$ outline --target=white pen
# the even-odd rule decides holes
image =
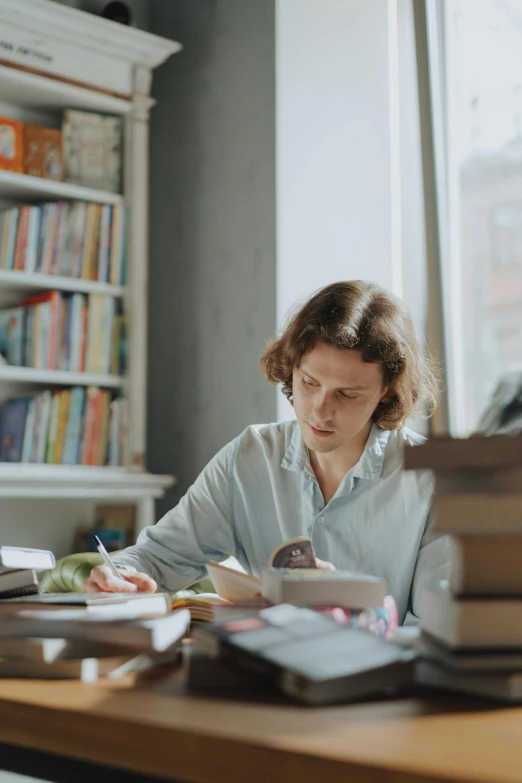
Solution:
[[[93,535],[94,540],[97,548],[99,552],[103,557],[106,564],[110,569],[115,577],[119,579],[123,579],[122,575],[119,572],[113,562],[102,542],[97,535]]]

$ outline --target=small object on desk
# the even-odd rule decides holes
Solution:
[[[117,569],[100,539],[97,535],[94,535],[93,538],[96,544],[96,547],[103,558],[106,564],[117,579],[121,579],[123,578]]]

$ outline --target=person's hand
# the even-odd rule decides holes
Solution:
[[[130,567],[125,568],[117,567],[122,577],[121,579],[115,577],[110,568],[106,565],[100,565],[93,568],[88,578],[83,581],[82,586],[83,592],[88,593],[110,592],[133,593],[152,593],[156,591],[157,585],[153,579],[144,573],[140,573]]]
[[[328,561],[325,561],[320,559],[316,557],[315,559],[316,561],[316,565],[318,569],[335,571],[336,570],[334,565]]]

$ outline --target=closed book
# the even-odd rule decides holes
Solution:
[[[100,677],[110,675],[125,663],[127,657],[117,657],[115,658],[86,658],[75,660],[55,660],[49,663],[40,661],[17,659],[0,659],[0,678],[61,679],[77,679],[83,682],[94,682]]]
[[[522,435],[493,435],[491,436],[475,436],[460,439],[443,436],[431,438],[423,444],[414,446],[404,445],[404,470],[426,469],[437,471],[461,470],[483,468],[491,469],[518,465],[522,465]]]
[[[28,595],[38,593],[39,589],[39,585],[38,578],[34,569],[20,569],[22,570],[7,571],[0,573],[0,599],[4,599],[12,597]]]
[[[47,570],[54,568],[55,564],[55,558],[53,553],[48,550],[21,547],[7,546],[0,546],[0,571],[11,569],[24,569]]]
[[[9,462],[21,462],[22,458],[26,422],[30,400],[30,398],[19,398],[5,403],[0,410],[0,461]]]
[[[23,362],[24,317],[25,313],[23,308],[18,307],[6,310],[0,310],[0,354],[6,359],[8,364],[16,366],[21,366]]]
[[[80,185],[120,193],[121,185],[122,153],[122,118],[90,112],[69,109],[64,112],[62,121],[65,175],[67,181]]]
[[[23,148],[23,122],[12,118],[2,116],[0,119],[0,169],[8,170],[21,173],[23,170],[23,157],[24,153]]]
[[[286,695],[308,704],[323,704],[354,700],[410,685],[413,679],[413,662],[417,653],[363,631],[340,627],[332,619],[312,610],[283,604],[259,611],[258,617],[236,618],[219,624],[197,626],[193,632],[193,643],[197,651],[265,678]]]
[[[435,478],[435,492],[442,495],[474,493],[501,494],[520,494],[522,489],[522,465],[504,467],[496,469],[491,468],[477,469],[442,471],[437,472]]]
[[[13,269],[17,235],[20,212],[19,208],[14,207],[11,211],[11,215],[9,223],[9,234],[7,238],[5,256],[5,263],[3,258],[3,265],[7,269]]]
[[[350,571],[314,569],[290,569],[264,568],[262,574],[262,595],[274,604],[289,603],[305,606],[334,606],[352,609],[382,606],[385,598],[386,588],[384,580],[374,576]]]
[[[434,533],[457,535],[522,535],[522,493],[503,494],[482,492],[472,493],[436,494],[433,502],[434,518],[432,529]]]
[[[422,659],[432,660],[455,672],[470,673],[476,672],[483,673],[489,672],[494,673],[522,671],[522,649],[504,650],[486,650],[480,649],[452,650],[426,633],[421,633],[412,645]]]
[[[452,564],[449,581],[452,592],[457,595],[498,596],[522,596],[522,535],[512,536],[508,535],[502,536],[492,535],[470,535],[450,538],[450,556]]]
[[[49,663],[57,659],[60,655],[67,647],[67,643],[66,639],[24,638],[0,638],[0,658],[12,658],[45,663]]]
[[[64,173],[62,149],[62,133],[60,129],[28,123],[23,127],[23,172],[28,175],[60,181],[64,179]]]
[[[415,673],[415,680],[418,685],[464,693],[485,698],[499,700],[511,703],[522,703],[522,672],[495,673],[489,672],[476,672],[463,674],[432,661],[421,659],[416,662]]]
[[[29,222],[29,218],[31,207],[26,204],[20,207],[20,213],[18,229],[14,254],[14,264],[13,268],[20,271],[24,270],[25,256],[27,244]]]
[[[78,639],[115,644],[139,650],[162,652],[185,636],[190,620],[190,613],[184,609],[163,616],[146,619],[122,619],[117,611],[99,616],[90,613],[85,609],[60,609],[44,610],[20,609],[14,612],[12,603],[0,622],[0,637],[33,637]]]
[[[240,694],[242,698],[247,694],[255,694],[261,696],[268,696],[272,699],[278,694],[273,683],[269,683],[262,677],[239,667],[232,667],[195,649],[192,644],[183,645],[182,654],[184,678],[189,691],[219,695]]]
[[[502,649],[522,648],[522,598],[461,598],[453,596],[448,585],[436,587],[426,587],[421,594],[421,623],[422,629],[452,649],[465,648]]]
[[[41,222],[43,207],[40,205],[30,206],[27,231],[27,239],[25,253],[25,257],[23,267],[26,272],[31,273],[35,272],[38,254],[39,238]]]

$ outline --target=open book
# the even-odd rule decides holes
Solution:
[[[210,559],[207,564],[207,570],[219,597],[231,602],[247,601],[254,598],[261,593],[261,580],[254,576],[230,568]],[[278,568],[316,568],[315,554],[311,542],[303,537],[297,537],[281,544],[272,551],[267,563],[267,567]]]

